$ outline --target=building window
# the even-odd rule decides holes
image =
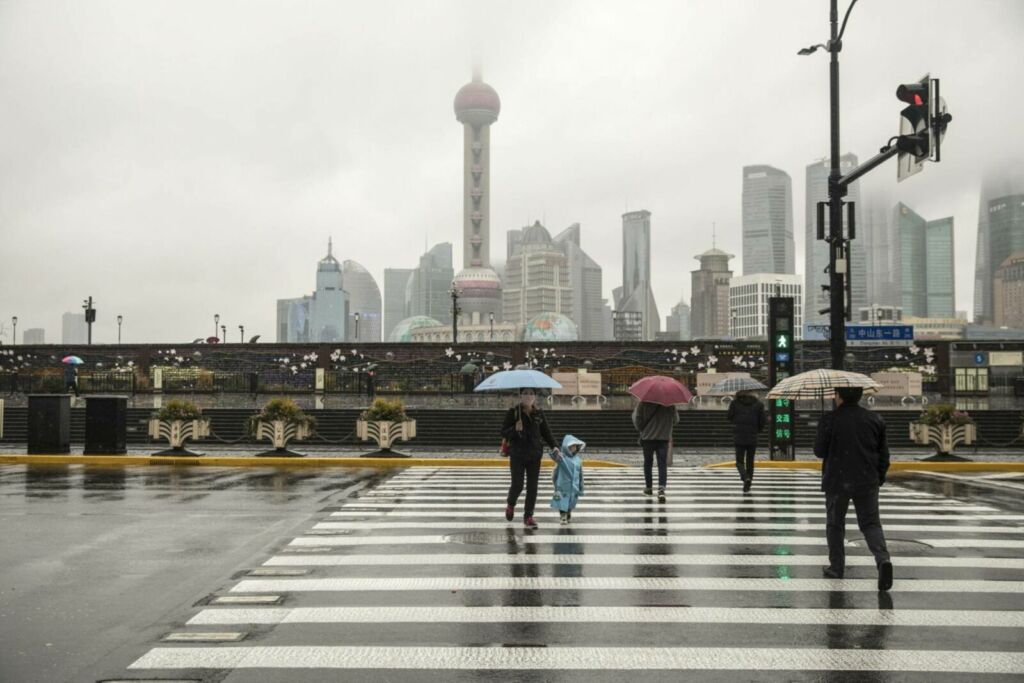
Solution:
[[[955,373],[955,390],[959,393],[988,393],[989,389],[989,368],[956,368]]]

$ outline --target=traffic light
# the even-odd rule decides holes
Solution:
[[[921,171],[924,162],[930,155],[931,109],[930,98],[930,76],[926,75],[917,83],[903,84],[898,87],[896,93],[897,98],[908,105],[900,113],[900,128],[896,144],[898,151],[898,181]]]
[[[769,300],[769,382],[773,386],[794,373],[795,310],[793,297],[774,297]],[[793,459],[793,403],[787,399],[776,399],[771,402],[770,409],[771,427],[769,431],[769,438],[771,458]]]

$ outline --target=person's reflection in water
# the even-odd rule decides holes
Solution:
[[[833,619],[826,627],[826,646],[830,649],[855,650],[887,650],[891,626],[886,624],[870,625],[842,625],[833,623],[837,620]],[[856,609],[857,605],[851,594],[841,591],[831,591],[829,595],[829,608],[835,610]],[[883,671],[857,672],[857,683],[885,683],[894,680],[889,672]],[[880,591],[877,596],[879,613],[891,612],[895,608],[890,592]],[[850,672],[829,672],[824,680],[828,682],[849,681]]]
[[[47,499],[66,498],[68,494],[69,484],[69,466],[63,465],[27,465],[25,475],[25,498]]]

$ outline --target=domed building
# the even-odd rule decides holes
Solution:
[[[341,265],[333,255],[333,243],[329,238],[327,255],[317,263],[316,288],[312,295],[293,299],[281,299],[277,301],[277,342],[312,343],[340,342],[346,338],[346,314],[350,299],[344,288],[344,273]]]
[[[552,312],[545,312],[531,318],[524,326],[522,332],[522,341],[543,343],[554,342],[564,342],[577,341],[579,338],[577,326],[571,319],[564,315]]]
[[[406,343],[414,341],[414,333],[418,330],[425,328],[443,328],[442,323],[433,318],[426,316],[415,316],[405,319],[398,323],[389,335],[388,342],[395,343]]]
[[[543,313],[555,313],[572,318],[574,310],[574,296],[568,259],[562,248],[555,242],[546,228],[538,221],[522,230],[521,239],[516,240],[511,249],[505,270],[505,288],[503,294],[503,309],[505,320],[522,325]]]

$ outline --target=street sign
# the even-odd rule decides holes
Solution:
[[[847,326],[845,331],[847,343],[857,345],[896,345],[912,343],[914,339],[914,329],[912,325],[880,325],[876,326]]]

